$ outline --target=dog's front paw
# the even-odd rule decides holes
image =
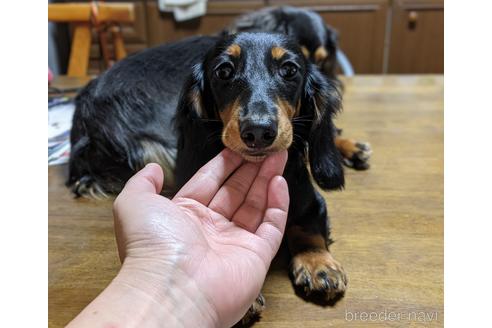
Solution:
[[[372,153],[372,149],[369,143],[351,140],[352,139],[337,138],[336,143],[339,150],[343,157],[343,163],[348,167],[358,170],[366,170],[370,167],[369,162]]]
[[[253,304],[250,307],[247,312],[243,317],[241,320],[235,327],[248,327],[250,326],[260,318],[261,314],[265,308],[265,299],[261,293],[260,293]]]
[[[291,273],[293,277],[294,285],[302,290],[307,297],[313,294],[319,294],[326,300],[330,300],[342,295],[345,291],[347,286],[347,276],[341,264],[333,258],[331,254],[326,250],[317,250],[313,251],[308,251],[297,254],[292,260],[291,267]]]

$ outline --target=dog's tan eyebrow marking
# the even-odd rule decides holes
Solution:
[[[232,44],[226,49],[226,53],[231,56],[235,57],[239,57],[241,53],[241,47],[237,44]]]
[[[271,49],[271,53],[273,58],[278,60],[278,59],[282,58],[283,55],[288,51],[284,49],[284,48],[276,46]]]
[[[324,60],[328,57],[328,53],[325,47],[321,46],[317,48],[314,54],[315,62],[318,63]]]
[[[310,56],[310,52],[305,46],[301,46],[301,50],[303,54],[306,57],[304,58],[309,58]]]

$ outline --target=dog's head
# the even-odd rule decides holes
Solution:
[[[340,108],[340,95],[336,86],[322,75],[315,66],[306,59],[295,41],[284,35],[260,33],[245,33],[223,37],[205,57],[204,62],[196,66],[184,88],[179,111],[196,120],[220,120],[222,127],[221,139],[224,145],[236,152],[248,161],[261,161],[269,154],[287,149],[291,146],[296,131],[294,122],[298,122],[310,132],[299,135],[303,143],[309,143],[309,157],[313,176],[321,187],[328,189],[337,188],[343,185],[343,173],[338,152],[334,144],[334,129],[331,116]]]

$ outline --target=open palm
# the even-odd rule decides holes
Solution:
[[[171,201],[159,195],[163,181],[162,171],[158,165],[150,164],[131,179],[114,203],[115,222],[120,258],[124,261],[141,261],[149,264],[149,268],[154,266],[149,263],[158,263],[160,270],[171,280],[194,285],[201,294],[193,297],[204,297],[214,310],[219,324],[226,326],[235,323],[247,310],[259,293],[271,261],[278,249],[283,235],[289,200],[287,184],[281,176],[287,159],[286,151],[269,157],[262,163],[246,163],[236,154],[226,149],[199,170]]]

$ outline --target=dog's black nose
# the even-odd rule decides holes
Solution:
[[[250,148],[260,149],[267,147],[271,145],[275,139],[277,135],[277,123],[270,121],[254,121],[248,120],[241,123],[241,138],[246,145]]]

